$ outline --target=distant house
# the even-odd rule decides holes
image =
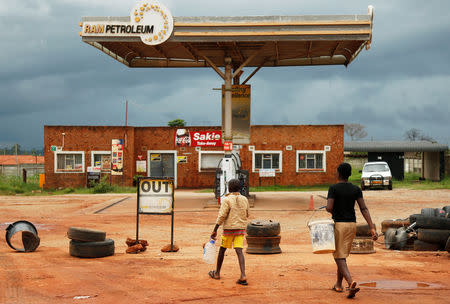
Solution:
[[[27,176],[44,173],[44,156],[20,155],[0,155],[0,175],[13,176],[21,176],[24,168],[27,172]]]

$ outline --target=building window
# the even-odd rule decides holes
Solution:
[[[255,172],[261,169],[273,169],[277,171],[277,172],[281,172],[282,170],[282,152],[280,151],[253,151],[253,172]]]
[[[199,151],[199,172],[206,171],[214,171],[219,166],[220,162],[224,157],[224,155],[225,155],[223,151]]]
[[[111,169],[111,152],[109,151],[92,151],[91,154],[91,166],[100,167],[102,172],[109,172]]]
[[[319,151],[297,151],[297,172],[302,171],[326,171],[326,155],[325,151]]]
[[[55,173],[84,173],[84,152],[80,151],[63,151],[59,152],[55,152]]]

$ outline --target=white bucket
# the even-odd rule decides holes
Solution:
[[[334,225],[334,221],[329,219],[324,220],[318,220],[307,223],[310,230],[311,242],[312,240],[313,253],[318,254],[329,253],[333,253],[335,250]]]

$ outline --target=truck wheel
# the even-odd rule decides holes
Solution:
[[[416,221],[417,224],[415,228],[438,229],[441,230],[450,230],[450,218],[445,218],[433,216],[424,216],[420,215],[422,216],[417,216]]]
[[[89,229],[84,228],[70,227],[67,232],[67,236],[68,238],[76,241],[85,242],[93,242],[104,241],[105,239],[106,233],[102,231]]]
[[[96,242],[80,242],[72,240],[70,241],[69,248],[70,255],[75,257],[90,258],[96,258],[114,255],[114,241],[111,239],[105,239],[107,240]]]
[[[388,190],[392,190],[393,188],[392,181],[390,181],[388,186]]]
[[[417,251],[436,251],[440,249],[442,245],[438,244],[425,242],[419,240],[415,240],[414,243],[414,250]]]
[[[426,216],[430,216],[428,217],[434,216],[436,215],[435,210],[435,208],[425,208],[421,209],[421,215]]]
[[[281,230],[280,223],[276,221],[268,220],[252,220],[247,226],[246,231],[248,236],[263,237],[274,237],[279,235]]]
[[[420,228],[419,227],[417,236],[418,240],[424,241],[424,242],[440,244],[444,246],[445,245],[447,240],[450,236],[450,230],[427,229]]]

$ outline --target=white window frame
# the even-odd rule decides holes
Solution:
[[[111,161],[112,159],[112,155],[111,151],[91,151],[91,166],[95,166],[94,160],[94,158],[95,160],[94,155],[98,154],[102,154],[103,155],[107,154],[111,156]],[[109,170],[101,170],[101,172],[110,172],[110,168]]]
[[[173,154],[174,156],[174,185],[176,189],[177,187],[177,152],[179,151],[175,150],[147,150],[147,176],[151,176],[151,170],[150,172],[151,166],[150,167],[151,158],[151,154]]]
[[[282,150],[253,150],[252,153],[252,173],[259,172],[260,169],[255,169],[255,154],[279,154],[279,169],[274,169],[276,173],[281,173],[282,171],[282,165],[283,161],[282,154]]]
[[[296,172],[326,172],[326,151],[324,150],[296,150]],[[299,154],[322,154],[322,169],[315,168],[313,169],[308,168],[302,169],[299,168]]]
[[[215,151],[217,150],[211,151],[206,151],[200,150],[202,151],[198,151],[198,171],[201,172],[210,172],[213,170],[211,169],[203,169],[202,171],[201,164],[201,158],[203,154],[220,154],[225,155],[225,152],[223,151]]]
[[[83,151],[54,151],[54,173],[59,174],[81,174],[85,173],[85,152]],[[82,171],[58,171],[57,161],[59,153],[60,154],[81,154],[82,158]]]

